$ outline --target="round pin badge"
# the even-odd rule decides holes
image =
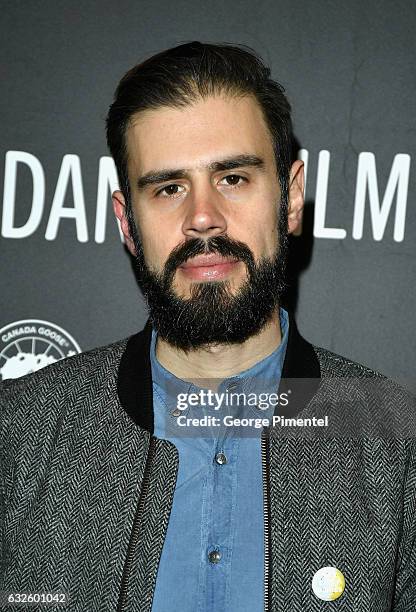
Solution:
[[[335,567],[329,567],[320,568],[313,577],[312,584],[312,588],[315,595],[320,599],[326,601],[332,601],[340,597],[344,591],[345,587],[345,578],[341,571]]]

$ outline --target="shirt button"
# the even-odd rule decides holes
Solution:
[[[218,564],[221,559],[221,552],[218,550],[212,550],[208,555],[209,560],[210,562],[216,564],[217,562]]]
[[[180,415],[181,415],[182,411],[178,408],[175,409],[171,412],[172,416],[176,417]]]
[[[217,464],[222,465],[226,464],[227,463],[227,459],[226,455],[222,452],[218,452],[215,456],[215,460]]]

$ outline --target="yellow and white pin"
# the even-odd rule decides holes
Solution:
[[[325,601],[333,601],[340,597],[344,591],[345,587],[345,578],[341,571],[335,567],[327,566],[329,567],[323,567],[318,570],[313,577],[312,582],[312,587],[313,591],[318,598]]]

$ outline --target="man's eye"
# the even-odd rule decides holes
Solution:
[[[240,180],[244,182],[248,182],[246,178],[239,175],[233,174],[229,175],[228,175],[222,179],[227,181],[229,186],[241,187],[241,183],[239,183]]]
[[[165,197],[173,197],[183,192],[178,191],[178,189],[182,187],[181,186],[176,184],[170,184],[172,185],[168,185],[157,191],[156,195],[158,196],[164,193],[165,191]]]

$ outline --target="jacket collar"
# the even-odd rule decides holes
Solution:
[[[138,426],[153,434],[154,427],[153,406],[153,394],[150,355],[150,348],[152,328],[149,318],[143,330],[131,336],[128,340],[119,365],[117,383],[117,391],[122,407]],[[288,341],[279,389],[279,393],[286,392],[290,389],[290,400],[288,408],[285,408],[285,417],[293,417],[306,405],[316,392],[320,382],[321,373],[318,359],[312,345],[300,335],[293,316],[289,311],[289,330]],[[283,411],[277,406],[276,415]]]

